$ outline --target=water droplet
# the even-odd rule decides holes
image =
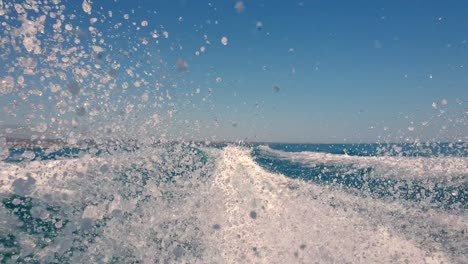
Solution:
[[[255,211],[251,211],[249,215],[251,218],[255,220],[257,217],[257,213]]]
[[[75,111],[76,115],[80,116],[84,116],[86,113],[86,108],[84,107],[78,107]]]
[[[8,76],[1,80],[0,81],[0,93],[5,94],[13,92],[14,90],[15,85],[15,81],[13,77],[9,76]]]
[[[243,1],[237,1],[235,4],[234,8],[235,8],[238,13],[242,13],[245,9],[245,5]]]
[[[263,28],[263,23],[261,21],[257,21],[256,23],[256,27],[257,31],[261,31]]]
[[[224,36],[221,38],[221,43],[225,46],[229,45],[228,44],[228,38]]]
[[[46,123],[39,123],[36,127],[36,131],[40,133],[43,133],[47,131],[48,127]]]
[[[187,71],[189,66],[187,61],[184,60],[179,58],[176,62],[176,66],[177,70],[181,71],[182,72]]]
[[[79,93],[81,89],[80,85],[79,84],[76,80],[71,80],[67,85],[68,92],[69,90],[71,94],[75,95],[79,94]]]
[[[92,9],[91,4],[91,0],[83,0],[82,4],[82,8],[85,13],[90,14],[91,14]]]

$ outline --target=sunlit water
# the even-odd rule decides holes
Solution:
[[[4,262],[48,263],[52,262],[151,263],[187,262],[192,263],[311,263],[311,261],[333,263],[357,262],[462,263],[466,261],[467,198],[466,157],[445,155],[424,157],[358,155],[366,145],[321,145],[321,152],[299,151],[300,145],[218,146],[201,146],[185,144],[169,144],[122,151],[103,150],[97,154],[76,150],[74,156],[55,155],[47,157],[37,151],[32,162],[12,149],[9,161],[1,162],[1,250]],[[337,150],[355,152],[351,155],[332,153]],[[409,170],[407,162],[419,170]]]
[[[202,137],[215,128],[226,126],[236,129],[238,122],[215,115],[208,128],[196,115],[190,116],[193,111],[213,110],[212,86],[224,82],[215,70],[198,74],[207,79],[196,81],[184,77],[191,69],[187,58],[178,56],[165,60],[166,53],[184,50],[184,45],[164,25],[158,24],[160,14],[155,10],[144,10],[150,19],[138,17],[134,9],[120,8],[121,2],[103,7],[96,1],[29,0],[21,1],[0,1],[0,97],[2,120],[18,125],[2,129],[0,136],[0,263],[468,263],[468,168],[468,147],[455,130],[466,125],[466,111],[459,117],[448,111],[446,99],[432,105],[437,115],[422,123],[420,129],[441,129],[433,134],[451,131],[458,136],[452,143],[420,143],[417,125],[410,121],[409,136],[402,132],[382,137],[412,144],[351,144],[343,145],[212,143],[225,141],[223,135]],[[193,30],[200,34],[200,43],[193,56],[200,57],[217,43],[223,49],[235,42],[225,33],[207,34],[201,26]],[[243,1],[236,1],[231,9],[239,15],[247,9]],[[253,21],[255,33],[263,30],[263,22]],[[217,15],[213,15],[205,24],[218,25]],[[219,10],[211,3],[206,3],[211,13]],[[273,93],[282,91],[278,85],[273,85]],[[180,24],[184,21],[182,16],[174,17]],[[258,109],[261,97],[253,108]]]

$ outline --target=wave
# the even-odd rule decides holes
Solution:
[[[221,243],[219,248],[224,256],[229,256],[230,262],[256,262],[260,256],[264,263],[288,263],[294,258],[295,262],[317,260],[324,262],[344,262],[348,261],[363,262],[366,256],[370,258],[366,261],[375,261],[390,262],[393,254],[418,262],[424,259],[423,252],[418,246],[383,227],[376,232],[372,225],[352,211],[335,210],[326,200],[318,199],[323,190],[285,176],[268,172],[255,163],[250,154],[250,149],[229,146],[221,150],[211,150],[218,153],[212,194],[222,201],[214,210],[218,216],[217,223],[228,228],[220,235],[225,243]],[[437,253],[428,258],[445,258]],[[245,259],[241,258],[245,253]]]
[[[461,254],[464,239],[456,236],[467,227],[466,218],[437,211],[426,213],[399,203],[392,203],[359,197],[296,180],[281,174],[268,172],[255,162],[249,148],[230,146],[221,149],[205,148],[200,151],[186,146],[175,146],[170,149],[140,149],[134,152],[97,157],[86,155],[74,160],[42,161],[1,165],[0,216],[5,224],[0,229],[0,241],[5,258],[11,258],[16,252],[16,260],[32,259],[41,262],[135,262],[148,263],[171,262],[208,263],[292,263],[317,261],[327,263],[408,261],[412,263],[462,261],[465,255]],[[443,230],[448,238],[436,239],[422,235],[422,228],[409,225],[413,219],[425,219],[424,234],[438,234]],[[400,217],[410,212],[411,217]]]
[[[339,155],[324,153],[302,152],[286,152],[272,149],[266,146],[262,146],[253,150],[253,154],[256,160],[262,167],[271,171],[280,172],[292,178],[298,178],[313,182],[317,184],[345,190],[361,196],[368,196],[379,199],[393,200],[397,199],[411,202],[415,205],[430,208],[441,208],[452,211],[463,211],[468,209],[468,202],[466,194],[468,190],[467,174],[461,167],[465,164],[461,161],[456,159],[449,162],[454,165],[442,174],[441,170],[434,169],[440,166],[441,160],[446,158],[377,157],[366,157]],[[415,166],[414,170],[411,165],[422,161],[426,166]]]
[[[352,166],[359,169],[373,168],[377,170],[378,175],[387,177],[410,178],[437,178],[464,177],[468,176],[468,170],[466,164],[468,164],[468,157],[407,157],[385,156],[355,156],[306,151],[300,152],[287,152],[273,149],[268,146],[262,145],[257,148],[267,154],[273,155],[281,159],[286,159],[313,168],[322,165],[345,166]]]

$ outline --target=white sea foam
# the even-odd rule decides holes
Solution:
[[[356,156],[305,151],[301,152],[289,152],[273,149],[267,146],[259,146],[259,149],[265,153],[269,154],[281,159],[299,163],[312,168],[323,165],[340,166],[352,166],[359,169],[372,168],[376,169],[376,175],[389,177],[410,178],[448,178],[453,177],[468,176],[468,157],[418,157],[374,156]]]
[[[320,199],[327,190],[300,181],[289,179],[284,176],[267,172],[257,165],[249,155],[250,150],[227,146],[220,154],[217,164],[211,194],[222,202],[210,208],[218,223],[223,227],[215,236],[219,249],[231,262],[292,263],[310,263],[314,261],[325,263],[387,263],[407,260],[411,263],[417,263],[446,261],[444,254],[437,252],[427,252],[411,240],[406,239],[400,234],[388,226],[372,223],[350,208],[343,207],[337,210],[329,204],[330,198]],[[348,201],[348,195],[334,191],[331,199],[337,200],[337,195],[344,201]],[[256,219],[251,217],[251,212],[255,212]]]
[[[229,146],[222,149],[205,148],[208,160],[204,166],[200,166],[199,153],[181,148],[171,152],[164,148],[141,149],[131,153],[116,153],[112,156],[95,157],[85,156],[75,160],[43,161],[15,164],[2,163],[0,171],[0,191],[4,197],[11,193],[29,196],[39,201],[34,206],[34,215],[46,221],[55,221],[45,209],[44,203],[57,205],[66,221],[56,221],[57,235],[44,247],[37,247],[41,236],[16,231],[21,249],[20,254],[25,256],[30,253],[43,262],[52,261],[56,254],[61,256],[70,250],[74,253],[70,262],[108,262],[113,259],[122,262],[139,261],[143,263],[167,262],[188,263],[340,263],[388,263],[392,262],[433,263],[463,261],[463,256],[452,256],[444,246],[463,248],[464,239],[453,235],[468,227],[466,217],[432,211],[427,214],[404,205],[363,198],[317,186],[266,171],[257,164],[250,155],[251,149]],[[15,230],[18,219],[0,206],[0,216],[4,225],[0,231]],[[424,234],[438,233],[440,229],[456,238],[451,240],[429,241]],[[186,174],[167,180],[167,171]],[[413,219],[424,219],[424,228],[412,222]],[[97,232],[96,237],[87,242],[87,233]],[[75,250],[78,243],[85,250]],[[145,179],[142,172],[146,170],[149,177]],[[76,236],[77,229],[83,238]],[[403,230],[399,225],[408,226]],[[186,166],[196,166],[189,170]],[[96,223],[104,223],[100,228]]]

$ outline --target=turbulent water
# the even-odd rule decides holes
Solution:
[[[468,263],[468,148],[466,136],[467,114],[462,91],[464,82],[444,74],[443,67],[429,66],[423,69],[389,72],[388,78],[351,64],[346,52],[335,51],[335,45],[363,48],[367,40],[343,41],[331,27],[322,36],[302,30],[309,22],[293,25],[295,18],[312,17],[299,1],[278,1],[279,19],[264,7],[276,1],[184,1],[0,0],[0,263]],[[407,142],[412,144],[215,144],[211,142],[285,139],[290,140],[370,140],[366,134],[381,142]],[[427,99],[432,112],[422,115],[407,114],[409,103],[416,97],[414,108]],[[376,97],[391,101],[389,108],[404,119],[395,122]],[[400,99],[386,97],[388,88],[399,92],[416,86]],[[403,76],[413,82],[399,87],[392,81]],[[381,16],[384,8],[358,7]],[[443,62],[454,73],[461,62]],[[371,18],[352,12],[351,18],[340,14],[340,19]],[[375,49],[368,54],[383,50],[381,40],[375,40]],[[319,25],[329,25],[334,18],[328,15]],[[343,121],[355,124],[342,134],[347,125],[335,126]],[[311,39],[320,46],[310,48],[305,38]],[[420,78],[433,77],[434,83],[430,85]],[[302,132],[296,136],[284,124]],[[329,47],[337,57],[336,64],[328,52]],[[378,59],[385,69],[390,68],[386,60]],[[425,39],[410,47],[424,47]],[[386,39],[400,39],[392,32]],[[329,107],[344,101],[342,108]],[[432,143],[444,139],[454,143]],[[364,91],[365,86],[372,87],[370,94]],[[326,118],[336,111],[335,120]],[[451,81],[444,87],[443,77]],[[326,89],[334,95],[321,94]]]
[[[174,143],[123,150],[111,149],[90,150],[68,149],[51,150],[29,149],[10,150],[10,155],[0,165],[0,253],[2,263],[284,263],[464,263],[468,262],[467,169],[466,145],[432,146],[422,149],[405,146],[353,145],[207,145]]]

